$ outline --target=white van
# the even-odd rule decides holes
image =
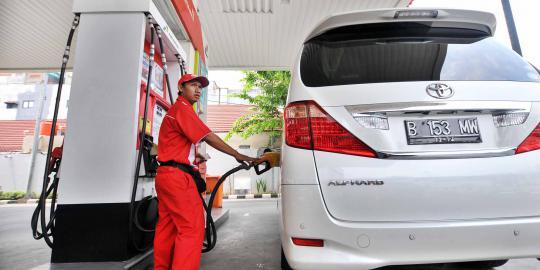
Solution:
[[[307,37],[292,72],[292,80],[284,113],[284,142],[282,150],[282,183],[281,214],[282,267],[297,269],[371,269],[383,266],[455,262],[470,262],[471,267],[494,267],[502,265],[510,258],[536,257],[540,255],[540,98],[540,72],[511,49],[498,43],[492,36],[495,30],[495,16],[485,12],[461,10],[392,9],[339,14],[326,19]]]

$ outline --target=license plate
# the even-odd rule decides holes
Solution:
[[[450,119],[434,119],[412,120],[405,120],[404,122],[408,145],[432,144],[470,143],[481,143],[480,129],[477,118],[454,118]]]

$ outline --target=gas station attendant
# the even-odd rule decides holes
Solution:
[[[154,266],[156,270],[167,269],[199,269],[202,246],[204,238],[204,211],[196,183],[190,174],[184,169],[187,165],[191,170],[196,154],[196,145],[202,141],[206,142],[216,149],[233,157],[238,161],[256,162],[256,159],[239,153],[210,130],[200,119],[194,111],[193,106],[200,98],[202,89],[210,84],[206,77],[189,74],[184,74],[178,82],[179,95],[176,101],[164,117],[159,133],[158,150],[158,160],[161,165],[158,169],[155,184],[159,201],[158,208],[159,218],[156,228],[154,242]]]

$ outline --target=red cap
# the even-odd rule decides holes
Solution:
[[[178,86],[180,86],[184,83],[195,80],[201,83],[202,87],[203,88],[208,86],[209,84],[209,82],[207,78],[203,76],[196,76],[192,74],[185,74],[179,79],[178,84]]]

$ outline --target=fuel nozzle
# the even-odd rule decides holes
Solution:
[[[262,162],[254,166],[255,171],[258,175],[262,174],[267,171],[274,167],[279,167],[280,165],[280,153],[278,152],[266,151],[259,159],[263,161]],[[265,166],[262,169],[261,166]]]
[[[271,167],[280,167],[280,153],[278,152],[268,151],[270,152],[265,152],[260,158],[264,160],[269,162]]]

